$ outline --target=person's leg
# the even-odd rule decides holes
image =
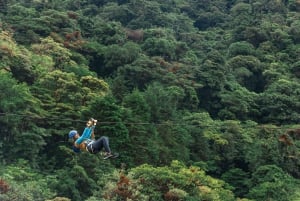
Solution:
[[[109,141],[108,137],[104,136],[102,136],[102,137],[95,141],[92,145],[93,149],[94,149],[94,153],[97,153],[102,150],[103,147],[105,150],[106,151],[104,152],[111,153],[111,151],[109,145]]]

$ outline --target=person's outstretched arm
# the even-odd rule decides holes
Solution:
[[[75,146],[79,146],[84,140],[91,139],[92,135],[92,134],[94,131],[95,126],[90,126],[92,127],[87,127],[85,128],[83,133],[81,137],[78,138],[75,142]]]

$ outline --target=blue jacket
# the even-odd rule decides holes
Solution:
[[[85,128],[83,134],[74,142],[78,145],[79,145],[86,140],[91,139],[92,134],[95,127],[96,126],[90,126],[92,127],[87,127]]]

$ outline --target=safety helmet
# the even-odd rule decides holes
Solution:
[[[71,130],[69,133],[69,138],[73,138],[77,133],[77,131],[75,130]]]

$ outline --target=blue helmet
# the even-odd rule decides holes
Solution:
[[[71,130],[69,133],[69,138],[73,138],[77,133],[77,131],[75,130]]]

